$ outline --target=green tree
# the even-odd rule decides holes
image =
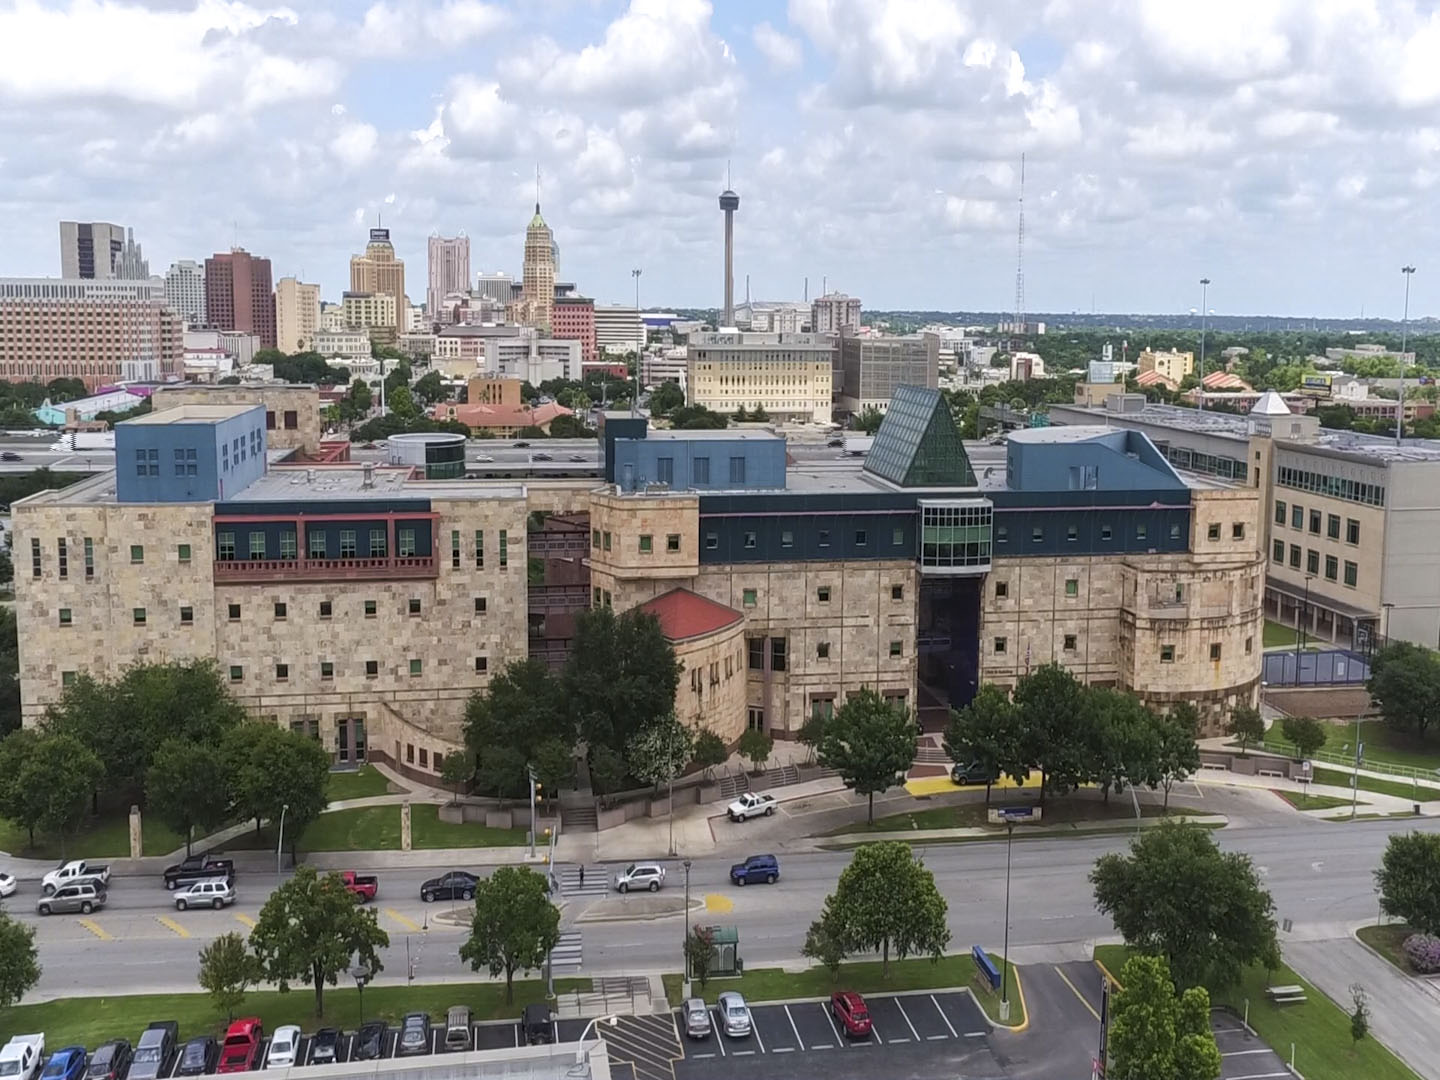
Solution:
[[[499,795],[517,794],[524,785],[526,766],[535,767],[543,782],[557,784],[571,775],[575,730],[560,682],[544,663],[535,659],[513,660],[494,676],[484,689],[473,692],[466,705],[464,730],[467,746],[478,763],[481,790],[493,790]]]
[[[953,763],[964,765],[978,763],[986,772],[986,804],[990,802],[993,781],[987,778],[1010,774],[1019,783],[1028,775],[1029,767],[1022,759],[1017,727],[1017,711],[1004,689],[988,683],[981,686],[972,701],[959,710],[952,710],[943,738],[943,748]]]
[[[867,405],[861,412],[855,415],[852,421],[852,427],[868,435],[874,435],[878,430],[884,418],[883,414],[873,405]]]
[[[1326,743],[1326,728],[1321,722],[1312,717],[1304,716],[1285,716],[1281,722],[1282,734],[1286,740],[1294,745],[1298,759],[1308,759]]]
[[[829,971],[833,981],[837,979],[840,967],[847,955],[845,934],[832,913],[813,921],[809,927],[801,950],[802,955],[819,963]]]
[[[657,719],[631,736],[626,748],[626,759],[634,776],[657,787],[663,782],[679,774],[693,754],[694,734],[671,712]]]
[[[1359,1042],[1366,1038],[1369,1032],[1370,1024],[1370,1012],[1367,993],[1361,984],[1356,983],[1349,986],[1352,1000],[1352,1009],[1350,1015],[1350,1031],[1352,1039],[1352,1048],[1357,1047]]]
[[[35,832],[40,816],[40,794],[29,789],[21,783],[27,765],[41,737],[37,729],[18,729],[0,740],[0,816],[28,829],[28,847],[35,847]]]
[[[230,787],[230,764],[219,746],[169,739],[157,748],[146,778],[147,808],[169,827],[185,836],[188,856],[195,828],[207,833],[226,821],[232,802]]]
[[[809,750],[812,762],[818,753],[819,747],[823,740],[825,728],[831,716],[820,708],[817,703],[800,727],[796,737],[798,742]]]
[[[717,734],[706,727],[696,733],[692,750],[691,763],[704,771],[706,780],[711,779],[714,768],[724,764],[728,759],[729,754],[723,739]]]
[[[1198,714],[1192,705],[1181,702],[1172,707],[1169,713],[1161,715],[1151,713],[1151,721],[1155,731],[1160,779],[1164,792],[1164,807],[1168,810],[1168,801],[1173,785],[1195,774],[1200,768],[1200,754],[1196,739],[1198,728]]]
[[[21,727],[20,698],[18,671],[19,664],[17,623],[13,606],[0,607],[0,737]],[[0,547],[0,573],[10,567],[9,547]],[[7,532],[7,542],[11,534]]]
[[[432,370],[419,378],[415,383],[412,389],[413,396],[426,405],[433,405],[449,398],[449,392],[438,371]]]
[[[50,401],[57,405],[84,398],[90,393],[81,379],[70,377],[62,377],[51,380],[46,386],[46,394]]]
[[[402,356],[397,358],[391,357],[385,359],[396,359],[395,363],[383,379],[383,384],[387,404],[389,404],[391,397],[395,391],[403,387],[409,388],[414,370],[408,360]]]
[[[590,747],[588,765],[592,787],[603,796],[619,791],[627,781],[628,768],[622,754],[602,744]]]
[[[1264,742],[1265,724],[1259,709],[1244,705],[1233,708],[1227,728],[1227,732],[1240,743],[1241,756],[1247,756],[1248,744]]]
[[[685,941],[685,954],[690,978],[699,982],[702,992],[707,984],[710,973],[714,953],[713,936],[711,928],[698,925],[693,926]]]
[[[1415,832],[1390,836],[1375,876],[1376,885],[1380,895],[1380,908],[1386,914],[1402,920],[1414,929],[1432,935],[1440,935],[1440,834]]]
[[[1248,855],[1220,852],[1208,830],[1192,824],[1167,822],[1133,840],[1128,854],[1111,853],[1100,857],[1090,875],[1098,910],[1109,915],[1128,946],[1165,957],[1178,987],[1206,985],[1222,989],[1235,984],[1244,966],[1279,958],[1272,900],[1261,886]]]
[[[270,723],[257,721],[242,725],[230,733],[224,745],[225,756],[230,766],[235,805],[245,817],[279,823],[283,813],[292,859],[296,856],[298,842],[306,827],[323,812],[328,802],[327,792],[330,758],[319,742],[302,734],[283,730]]]
[[[877,951],[881,954],[883,974],[888,978],[888,963],[891,953],[902,959],[911,955],[926,955],[938,961],[951,937],[946,923],[947,905],[935,884],[933,874],[914,858],[910,846],[893,840],[860,845],[840,877],[835,892],[826,898],[820,921],[831,927],[842,942],[846,956],[861,951]]]
[[[0,908],[0,1010],[15,1004],[38,982],[41,972],[34,940],[35,928],[15,920],[8,912]]]
[[[1018,680],[1012,698],[1018,708],[1021,760],[1038,765],[1042,774],[1041,797],[1042,803],[1047,792],[1064,795],[1086,781],[1090,754],[1083,732],[1083,688],[1066,668],[1054,662],[1042,665]]]
[[[374,910],[360,907],[335,873],[319,876],[311,866],[298,866],[293,877],[274,890],[261,908],[249,940],[263,978],[277,984],[281,993],[288,992],[291,981],[302,981],[314,988],[316,1017],[323,1015],[324,986],[335,986],[340,975],[356,965],[373,975],[384,968],[377,951],[389,945],[389,935],[378,926]]]
[[[774,739],[770,734],[760,729],[751,728],[743,732],[737,744],[737,751],[742,757],[750,760],[752,773],[761,771],[773,752]]]
[[[585,425],[582,419],[576,416],[559,415],[551,421],[549,429],[549,437],[556,438],[591,438],[595,436],[595,431]]]
[[[826,726],[819,752],[820,765],[838,770],[846,786],[868,799],[867,821],[873,822],[873,797],[903,782],[904,776],[914,762],[919,731],[906,706],[901,702],[887,700],[872,689],[863,688],[850,694]]]
[[[15,783],[29,792],[25,805],[34,818],[20,823],[60,837],[63,850],[65,837],[77,832],[85,817],[91,795],[103,777],[104,769],[98,757],[76,738],[66,735],[48,735],[36,740]]]
[[[664,417],[685,404],[685,393],[676,382],[666,381],[661,383],[650,393],[649,406],[652,415],[658,417]]]
[[[550,900],[547,879],[526,867],[505,866],[496,869],[489,878],[482,878],[476,885],[475,909],[469,938],[460,946],[459,955],[475,971],[486,968],[492,977],[504,974],[507,1004],[513,1001],[513,977],[516,970],[539,969],[558,941],[560,912]]]
[[[403,421],[411,421],[421,416],[421,409],[417,403],[410,387],[406,385],[401,385],[392,390],[386,390],[385,403],[387,408],[397,418]]]
[[[621,752],[635,733],[673,710],[682,667],[654,615],[633,607],[618,616],[610,606],[604,606],[583,611],[577,617],[572,650],[560,680],[578,734],[592,744],[601,744]]]
[[[1409,642],[1397,641],[1379,650],[1371,660],[1371,672],[1366,687],[1387,724],[1397,730],[1424,736],[1428,729],[1440,719],[1440,653]]]
[[[1220,1076],[1222,1061],[1209,1021],[1209,993],[1202,987],[1190,987],[1177,995],[1167,962],[1160,956],[1140,955],[1128,959],[1119,978],[1123,988],[1112,997],[1112,1016],[1108,1040],[1110,1068],[1106,1075],[1114,1080],[1215,1080]]]
[[[1122,790],[1126,783],[1156,787],[1161,778],[1158,718],[1133,695],[1121,690],[1086,687],[1082,693],[1082,732],[1088,752],[1083,774],[1099,786],[1107,803],[1110,792]]]
[[[248,989],[260,980],[260,969],[256,958],[248,950],[245,937],[237,932],[229,932],[220,936],[199,950],[199,986],[210,994],[217,1011],[225,1014],[228,1022],[233,1021],[236,1012],[243,1003]]]
[[[728,420],[724,415],[713,412],[701,405],[689,405],[675,408],[671,412],[670,419],[673,428],[683,430],[725,430],[728,426]]]
[[[460,795],[465,791],[475,774],[474,757],[468,751],[460,751],[449,754],[444,758],[441,771],[442,784],[453,791],[452,803],[457,802]]]

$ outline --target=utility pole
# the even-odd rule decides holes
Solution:
[[[1405,295],[1402,319],[1402,329],[1401,354],[1399,363],[1400,379],[1396,427],[1396,445],[1402,444],[1404,424],[1403,416],[1405,389],[1405,357],[1408,323],[1408,300],[1410,288],[1410,280],[1416,269],[1413,265],[1402,266],[1405,284]]]
[[[1199,280],[1202,287],[1202,304],[1201,308],[1202,328],[1200,347],[1200,357],[1199,384],[1197,388],[1199,408],[1203,410],[1205,406],[1205,389],[1204,385],[1207,319],[1208,286],[1212,281],[1207,277],[1203,277]]]

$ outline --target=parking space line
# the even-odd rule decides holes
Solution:
[[[957,1032],[940,1006],[935,996],[932,994],[928,997],[939,1013],[946,1027],[949,1031],[951,1037],[958,1037]]]
[[[174,920],[167,916],[157,916],[157,921],[180,937],[185,938],[189,938],[192,936],[186,928]]]
[[[770,1052],[777,1054],[793,1052],[796,1048],[794,1047],[784,1047],[782,1048],[775,1048]]]
[[[98,938],[102,940],[113,940],[113,937],[97,923],[89,919],[79,919],[79,924]]]
[[[1268,1047],[1259,1049],[1250,1049],[1238,1051],[1226,1052],[1221,1053],[1222,1058],[1247,1055],[1260,1054],[1265,1054],[1273,1052]]]
[[[765,1053],[765,1048],[759,1030],[758,1024],[756,1024],[752,1014],[752,1032],[759,1047],[761,1053]]]
[[[903,1004],[898,996],[894,998],[896,1005],[915,1039],[917,1042],[922,1041],[918,1033],[903,1007]]]
[[[969,1038],[983,1038],[986,1036],[986,1032],[980,1031],[974,1032],[966,1032],[964,1037]]]
[[[741,1050],[739,1051],[733,1051],[731,1056],[748,1056],[752,1055],[756,1052],[752,1050]]]
[[[1234,1078],[1234,1080],[1272,1080],[1272,1078],[1291,1076],[1289,1072],[1273,1072],[1262,1074],[1251,1074]]]
[[[702,1054],[694,1054],[690,1055],[690,1058],[696,1060],[709,1059],[713,1059],[716,1055],[712,1053],[704,1053]]]
[[[410,932],[421,932],[422,928],[420,924],[393,909],[388,907],[383,909],[384,914],[401,925],[405,929]]]
[[[784,1005],[784,1010],[788,1020],[792,1028],[792,1032],[795,1034],[797,1046],[804,1047],[805,1044],[798,1031],[798,1027],[795,1023],[794,1019],[790,1012],[788,1005]]]
[[[1074,994],[1097,1021],[1100,1020],[1100,1015],[1069,978],[1065,974],[1059,966],[1055,966],[1053,969],[1066,985]]]
[[[233,914],[235,919],[248,927],[253,928],[256,924],[255,919],[248,915],[237,913]]]
[[[843,1048],[848,1044],[841,1034],[836,1024],[831,1010],[824,1005],[817,1003],[827,1021],[828,1025],[834,1034],[838,1045]]]

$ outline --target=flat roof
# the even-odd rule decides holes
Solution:
[[[718,441],[747,440],[784,441],[782,437],[769,429],[669,429],[648,431],[645,440],[698,441]]]
[[[1244,440],[1248,440],[1248,420],[1246,416],[1212,410],[1204,411],[1163,404],[1147,403],[1139,411],[1112,412],[1101,406],[1061,404],[1051,407],[1086,414],[1098,425],[1109,427],[1125,427],[1131,422]]]
[[[264,407],[259,402],[242,404],[192,405],[178,406],[157,411],[123,422],[124,425],[165,425],[181,423],[212,423],[237,417]]]

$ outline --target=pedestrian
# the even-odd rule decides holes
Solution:
[[[584,888],[585,868],[582,863],[579,868],[579,886],[582,890]]]

